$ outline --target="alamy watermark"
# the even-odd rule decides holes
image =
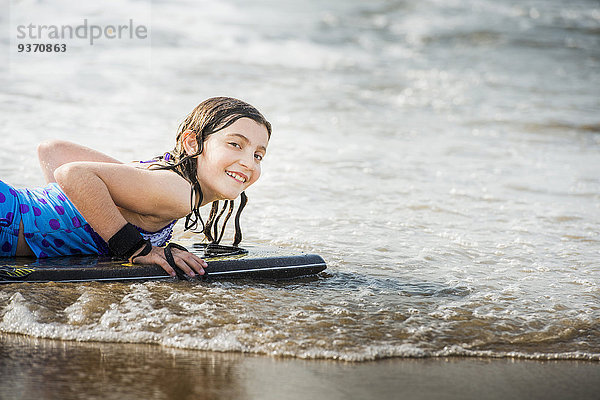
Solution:
[[[22,40],[51,41],[70,39],[87,39],[91,45],[100,40],[131,39],[148,39],[148,28],[144,25],[135,24],[131,18],[127,24],[111,25],[112,24],[103,25],[89,24],[87,19],[84,19],[82,24],[76,26],[68,25],[41,25],[31,23],[27,25],[16,25],[16,40]]]

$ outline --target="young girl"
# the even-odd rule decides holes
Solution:
[[[178,219],[185,217],[185,229],[195,228],[200,221],[208,241],[218,243],[234,208],[233,200],[240,196],[241,202],[235,217],[235,247],[241,241],[239,216],[247,200],[244,191],[259,178],[271,131],[271,125],[257,109],[238,99],[220,97],[209,99],[198,105],[179,127],[174,150],[153,160],[126,164],[89,148],[65,141],[48,141],[38,147],[39,161],[48,184],[45,188],[29,189],[15,189],[0,180],[0,256],[34,256],[39,258],[80,254],[109,254],[135,263],[158,264],[172,276],[176,275],[174,268],[179,268],[189,276],[202,275],[207,264],[197,256],[174,244],[165,245],[170,238],[173,226]],[[213,204],[207,223],[203,223],[198,208],[209,203]],[[217,223],[227,210],[220,235]],[[220,212],[219,200],[226,200]]]

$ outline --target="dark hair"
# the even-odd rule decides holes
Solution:
[[[220,201],[214,201],[206,224],[202,219],[199,209],[203,199],[203,193],[197,178],[197,164],[196,159],[202,152],[204,148],[204,141],[212,134],[226,128],[241,118],[249,118],[266,127],[269,139],[272,131],[271,125],[257,109],[242,100],[228,97],[214,97],[206,100],[199,104],[186,118],[179,126],[174,150],[162,156],[157,157],[157,161],[162,161],[165,165],[157,166],[157,169],[173,170],[189,182],[192,187],[191,198],[190,198],[192,211],[185,218],[185,230],[197,229],[199,221],[202,225],[202,232],[211,243],[217,244],[221,241],[227,223],[234,210],[234,200],[225,200],[223,207],[220,212]],[[242,234],[239,222],[240,215],[247,202],[247,195],[242,191],[240,198],[240,203],[235,218],[235,233],[233,245],[237,246],[242,240]],[[194,154],[186,154],[183,144],[184,133],[189,130],[194,131],[198,147],[198,151]],[[217,224],[227,209],[228,211],[222,225],[220,234]]]

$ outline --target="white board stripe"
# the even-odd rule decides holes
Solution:
[[[327,265],[323,263],[318,263],[316,264],[310,264],[287,266],[263,267],[259,268],[243,269],[227,271],[216,272],[212,272],[208,271],[208,275],[211,276],[225,275],[229,274],[242,273],[264,271],[269,271],[285,269],[294,269],[310,267],[321,266]]]

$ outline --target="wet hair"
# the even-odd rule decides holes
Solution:
[[[227,224],[234,210],[234,200],[225,200],[222,209],[219,200],[213,202],[207,221],[204,222],[198,210],[203,199],[202,189],[197,178],[197,157],[203,152],[204,142],[210,135],[228,127],[241,118],[248,118],[265,127],[270,139],[272,129],[271,125],[257,109],[242,100],[228,97],[214,97],[206,100],[199,104],[185,119],[179,126],[177,135],[175,149],[155,159],[163,163],[154,167],[157,169],[163,169],[172,170],[190,182],[192,188],[190,201],[191,205],[191,212],[185,217],[185,230],[198,229],[198,224],[202,225],[201,230],[209,242],[217,244],[221,241]],[[239,221],[241,213],[247,202],[247,195],[242,191],[240,198],[240,204],[235,216],[235,233],[233,246],[237,246],[242,241],[242,234]],[[193,154],[186,154],[183,143],[185,139],[184,132],[189,130],[195,133],[198,151]],[[219,233],[218,222],[227,211]]]

